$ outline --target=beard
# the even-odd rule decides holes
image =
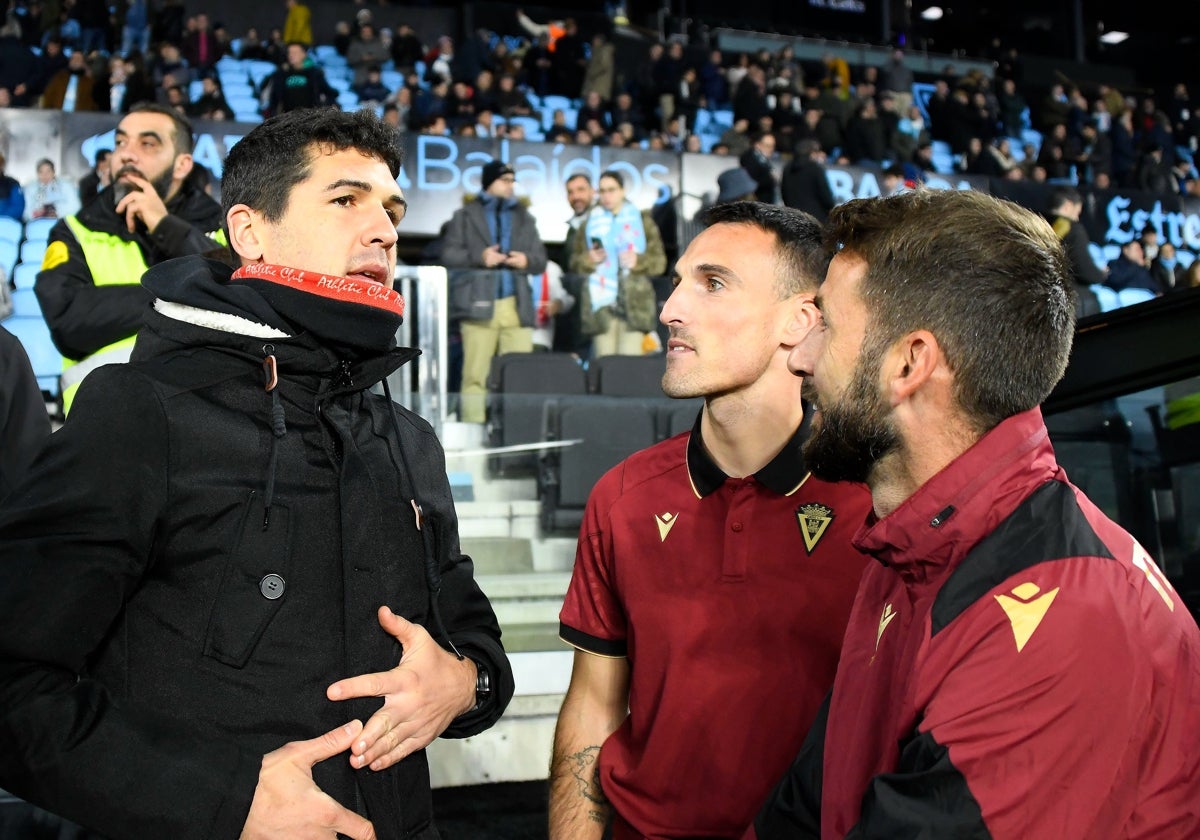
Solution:
[[[806,465],[813,475],[830,482],[845,481],[866,483],[875,464],[887,454],[899,448],[900,436],[891,419],[889,406],[885,402],[877,384],[877,375],[882,353],[860,357],[849,386],[837,402],[821,403],[816,387],[808,389],[808,396],[819,403],[819,417],[803,450]]]
[[[131,183],[119,180],[124,174],[132,174],[149,181],[158,195],[165,203],[173,181],[173,173],[171,168],[167,169],[156,178],[151,179],[135,167],[127,165],[122,167],[113,174],[111,180],[115,185],[115,199],[117,203],[126,195],[139,189]]]

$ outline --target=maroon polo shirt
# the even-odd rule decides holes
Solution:
[[[562,639],[585,652],[630,660],[630,715],[603,744],[599,761],[603,790],[615,809],[614,838],[739,837],[795,756],[821,702],[832,685],[844,631],[865,559],[849,542],[869,511],[871,497],[863,485],[825,483],[807,474],[803,464],[799,429],[780,454],[753,477],[728,478],[705,452],[696,428],[635,454],[608,472],[593,489],[585,512],[572,580],[560,615]]]

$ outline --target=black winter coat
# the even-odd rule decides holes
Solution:
[[[425,420],[367,390],[418,352],[404,349],[347,362],[308,335],[265,340],[194,325],[149,310],[130,363],[99,368],[81,386],[72,412],[0,513],[0,787],[115,839],[238,838],[253,797],[262,756],[287,742],[315,737],[353,719],[365,721],[381,706],[378,698],[330,702],[324,690],[339,678],[391,669],[400,661],[401,646],[378,626],[376,611],[383,603],[437,637],[423,543],[408,499],[422,503],[441,579],[440,611],[457,648],[489,669],[493,699],[456,720],[443,735],[465,738],[496,722],[514,691],[493,608],[473,580],[472,561],[461,555],[442,447]],[[422,750],[382,772],[352,769],[345,755],[315,765],[315,783],[341,803],[371,818],[381,838],[435,838],[426,756]],[[274,348],[284,424],[272,426],[271,396],[263,388],[263,357]],[[228,266],[189,257],[148,271],[201,271],[228,278]]]

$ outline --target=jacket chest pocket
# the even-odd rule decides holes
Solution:
[[[203,654],[238,669],[245,666],[266,629],[287,597],[287,581],[290,569],[290,517],[288,507],[277,502],[272,503],[268,528],[263,528],[266,512],[261,497],[252,491],[240,525],[237,542],[224,571],[209,620]]]

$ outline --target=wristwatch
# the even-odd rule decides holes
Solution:
[[[490,676],[487,667],[481,662],[473,657],[468,657],[475,663],[477,670],[477,676],[475,693],[476,695],[476,703],[471,712],[480,708],[490,699],[491,693]]]

